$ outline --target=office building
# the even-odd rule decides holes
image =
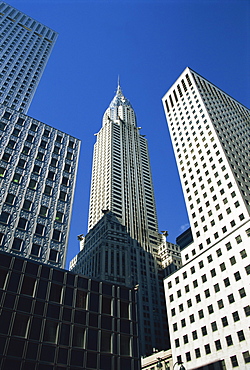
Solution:
[[[67,369],[72,370],[83,369],[88,370],[93,369],[112,370],[123,369],[140,370],[140,359],[138,353],[138,342],[136,312],[136,290],[74,274],[67,271],[2,252],[0,252],[0,301],[2,308],[0,312],[0,366],[1,370]]]
[[[86,236],[80,236],[80,252],[71,262],[70,268],[75,272],[130,286],[138,285],[138,313],[140,349],[142,355],[152,354],[154,348],[160,350],[169,348],[168,328],[167,326],[162,279],[162,271],[171,255],[175,257],[177,266],[181,264],[179,249],[176,245],[174,250],[172,243],[167,243],[164,236],[159,234],[148,151],[146,138],[140,133],[141,127],[137,126],[135,113],[128,99],[123,95],[120,85],[118,84],[117,92],[104,114],[102,128],[96,135],[97,139],[94,149],[89,216],[89,230]],[[164,255],[164,262],[160,257]]]
[[[28,109],[37,87],[53,47],[57,38],[57,33],[44,25],[2,1],[0,3],[1,40],[0,53],[0,101],[4,106],[9,107],[23,113],[27,113]]]
[[[250,268],[249,238],[250,234],[250,178],[249,165],[250,111],[244,106],[201,76],[187,67],[163,98],[163,102],[184,194],[193,237],[193,242],[182,249],[182,268],[164,280],[173,360],[183,361],[189,368],[202,369],[229,369],[233,368],[248,369],[250,361],[249,349],[250,345],[250,308],[249,304],[250,290],[249,280]]]
[[[0,48],[0,171],[1,190],[0,195],[0,249],[55,266],[64,267],[65,261],[76,175],[80,143],[78,139],[25,115],[56,39],[58,35],[52,30],[12,7],[4,2],[0,2],[0,9],[2,40]]]
[[[80,142],[75,138],[26,115],[1,105],[0,110],[0,196],[0,249],[7,252],[18,254],[45,263],[64,268],[66,253],[75,184]]]

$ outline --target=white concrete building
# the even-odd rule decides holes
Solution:
[[[173,361],[182,359],[187,369],[209,369],[229,369],[234,368],[249,369],[250,363],[249,349],[250,345],[250,308],[249,304],[250,288],[249,282],[250,266],[249,238],[250,234],[250,175],[249,166],[250,111],[231,97],[187,67],[163,98],[163,102],[181,180],[194,241],[182,251],[183,268],[165,279],[165,288],[173,356]]]

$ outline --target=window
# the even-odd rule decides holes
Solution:
[[[41,169],[41,167],[37,165],[34,165],[33,169],[33,173],[38,174],[40,173]]]
[[[245,249],[241,250],[243,251],[240,251],[241,258],[243,259],[247,257],[247,254]]]
[[[44,225],[40,224],[37,224],[35,231],[35,234],[42,235],[43,235],[44,231]]]
[[[57,211],[56,214],[55,220],[59,222],[62,222],[63,220],[63,213],[59,211]]]
[[[196,340],[198,337],[197,332],[195,329],[192,333],[193,340]]]
[[[184,310],[183,305],[184,304],[180,304],[179,307],[179,312],[182,312]]]
[[[23,240],[19,238],[14,238],[12,245],[12,249],[18,251],[22,250],[21,249]]]
[[[211,345],[207,344],[203,347],[205,348],[205,352],[206,354],[210,354],[211,352],[210,346]]]
[[[46,141],[42,140],[40,144],[40,147],[44,149],[46,149],[47,143]]]
[[[216,275],[216,270],[214,268],[209,272],[211,273],[211,277],[215,277]]]
[[[26,161],[22,159],[19,159],[19,161],[17,165],[18,167],[23,168],[25,167]]]
[[[58,251],[57,251],[53,249],[50,250],[49,259],[50,261],[57,262],[58,255]]]
[[[186,359],[187,363],[189,361],[191,361],[191,356],[190,352],[187,352],[186,355]]]
[[[71,166],[69,164],[65,164],[64,169],[65,172],[70,172]]]
[[[202,275],[202,281],[204,284],[207,280],[206,274]]]
[[[194,288],[198,287],[198,283],[197,280],[194,280],[193,283]]]
[[[15,183],[19,184],[21,181],[21,175],[17,173],[15,173],[13,177],[13,180],[11,180]]]
[[[250,316],[250,306],[249,305],[245,307],[244,308],[245,314],[246,316]]]
[[[40,152],[38,152],[37,155],[37,159],[41,161],[42,161],[44,157],[44,153]]]
[[[242,289],[239,289],[239,293],[241,298],[244,298],[246,295],[245,289],[244,288],[240,288]]]
[[[187,334],[183,336],[183,340],[184,344],[187,344],[188,342],[188,335]]]
[[[175,338],[175,347],[178,348],[180,346],[180,342],[178,337],[176,340]]]
[[[53,152],[55,154],[59,154],[60,152],[60,147],[56,146],[55,145]]]
[[[239,366],[238,361],[236,356],[231,356],[230,358],[232,366],[232,367],[236,367]]]
[[[18,224],[17,228],[18,227],[20,229],[21,229],[25,230],[27,225],[28,220],[24,218],[20,218]]]
[[[220,340],[216,340],[215,342],[215,346],[216,350],[220,350],[222,347],[221,348],[221,344]]]
[[[60,191],[59,198],[60,200],[65,201],[66,201],[67,193],[63,191]]]
[[[248,276],[250,273],[250,265],[246,266],[245,269]]]
[[[52,189],[52,187],[48,185],[46,185],[44,190],[44,194],[49,195],[51,195]]]
[[[186,326],[186,323],[185,318],[181,320],[181,326],[184,327]]]
[[[29,189],[35,190],[37,185],[37,181],[32,179],[30,179],[29,186],[28,184]]]
[[[223,300],[221,299],[218,301],[217,302],[219,309],[223,308],[224,307]]]
[[[246,351],[242,353],[244,360],[245,363],[250,363],[250,355],[249,351]]]
[[[208,306],[208,313],[211,314],[214,312],[213,305],[212,304]]]
[[[37,125],[33,123],[32,123],[30,127],[30,130],[36,132],[37,129]]]
[[[28,155],[30,151],[30,147],[26,146],[24,146],[22,152],[23,154]]]
[[[220,257],[222,254],[220,247],[216,252],[218,257]]]
[[[226,269],[226,267],[224,261],[221,265],[220,263],[220,267],[221,271],[227,270]]]
[[[55,177],[55,172],[51,171],[49,171],[48,174],[48,179],[53,181]]]
[[[216,321],[215,321],[211,323],[211,327],[213,332],[218,330]]]
[[[214,289],[216,293],[220,291],[220,288],[218,283],[217,282],[214,286]]]
[[[195,350],[195,354],[196,358],[197,358],[201,357],[200,348],[196,348]]]
[[[225,278],[224,280],[224,284],[226,288],[227,287],[231,285],[230,284],[229,278]]]
[[[6,162],[9,162],[11,155],[8,153],[4,153],[2,157],[2,160]]]
[[[2,212],[0,216],[0,222],[6,224],[7,224],[10,216],[10,213],[3,211]]]
[[[234,322],[236,322],[240,320],[240,318],[238,312],[239,311],[236,311],[232,313],[233,318]]]
[[[5,203],[12,205],[14,202],[15,197],[14,194],[8,193],[5,200]]]
[[[61,143],[62,139],[62,136],[58,135],[57,134],[56,141],[56,142]]]
[[[40,252],[41,246],[37,244],[32,244],[31,253],[31,255],[38,257],[40,254]]]
[[[195,321],[194,314],[192,314],[188,317],[190,318],[190,323],[196,322]]]
[[[228,346],[234,345],[233,344],[233,343],[231,335],[230,335],[226,336],[227,347]]]
[[[24,200],[23,207],[24,210],[29,211],[30,211],[32,203],[30,200]]]
[[[202,309],[198,311],[199,318],[202,319],[204,317],[204,313]]]
[[[40,209],[39,215],[45,217],[47,216],[48,209],[49,208],[45,206],[41,206]]]
[[[233,265],[236,263],[236,260],[234,256],[230,258],[230,262],[232,266]]]
[[[241,341],[245,340],[245,336],[243,330],[241,330],[237,332],[238,337],[239,341]]]
[[[62,180],[62,184],[66,186],[68,186],[69,182],[69,178],[65,177],[63,177]]]
[[[0,179],[2,176],[3,178],[6,170],[6,169],[2,167],[0,167]]]
[[[200,294],[196,295],[196,301],[198,304],[201,300]]]
[[[222,318],[221,319],[223,327],[224,327],[228,326],[228,321],[226,316]]]
[[[231,295],[228,295],[228,300],[231,305],[232,302],[233,304],[235,300],[233,294],[229,294]]]
[[[57,167],[58,160],[54,158],[52,158],[51,161],[50,165],[53,167]]]
[[[209,289],[206,289],[204,292],[206,298],[210,297],[210,293]]]
[[[238,271],[234,273],[235,280],[237,281],[241,279],[241,276],[239,271]]]
[[[177,331],[178,330],[177,323],[174,323],[173,326],[173,331]]]
[[[240,235],[238,235],[235,239],[237,243],[238,244],[242,242],[242,239]]]
[[[53,240],[60,241],[61,233],[61,231],[54,229],[52,237]]]
[[[201,329],[201,331],[203,336],[207,335],[207,331],[206,326],[203,326]]]

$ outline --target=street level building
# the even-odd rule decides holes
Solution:
[[[83,369],[88,370],[112,370],[123,369],[140,370],[140,359],[138,353],[138,342],[136,308],[136,291],[116,284],[98,281],[84,276],[74,274],[67,271],[2,252],[0,252],[0,366],[1,370],[33,370],[37,369],[52,370],[64,369],[71,370]]]
[[[104,114],[102,128],[96,135],[97,139],[94,149],[89,215],[88,234],[84,237],[80,235],[80,253],[71,261],[71,268],[74,272],[88,274],[93,277],[130,286],[138,286],[138,313],[140,348],[141,355],[147,355],[152,353],[154,348],[160,350],[169,348],[168,333],[162,279],[162,271],[166,264],[175,259],[177,265],[181,266],[179,247],[166,242],[165,237],[158,232],[158,226],[147,142],[145,135],[140,134],[141,128],[137,126],[135,113],[129,100],[123,95],[120,85],[118,84],[117,92]]]
[[[250,139],[250,111],[244,106],[217,87],[187,67],[163,98],[163,102],[183,190],[194,241],[181,251],[183,267],[164,280],[173,359],[173,361],[183,361],[190,369],[230,369],[234,368],[249,369],[250,359],[249,349],[250,345],[250,308],[249,304],[250,292],[249,278],[250,272],[250,254],[249,250],[250,224],[250,174],[249,169]]]
[[[44,25],[6,3],[1,1],[0,4],[0,32],[1,36],[0,55],[0,101],[3,105],[11,108],[26,114],[37,87],[47,62],[54,45],[57,38],[57,33]]]

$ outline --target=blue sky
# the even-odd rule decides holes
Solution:
[[[103,114],[113,97],[117,86],[117,78],[120,74],[121,86],[125,96],[130,100],[136,113],[138,125],[142,127],[141,133],[147,136],[149,146],[159,225],[159,230],[169,230],[168,240],[174,243],[177,236],[188,227],[189,220],[187,216],[178,174],[161,101],[162,97],[187,65],[249,108],[250,92],[250,2],[246,0],[122,0],[8,0],[10,4],[58,32],[59,36],[29,111],[29,115],[82,140],[80,159],[68,250],[68,262],[80,250],[76,236],[87,232],[87,224],[92,155],[95,138],[94,134],[101,128]]]

